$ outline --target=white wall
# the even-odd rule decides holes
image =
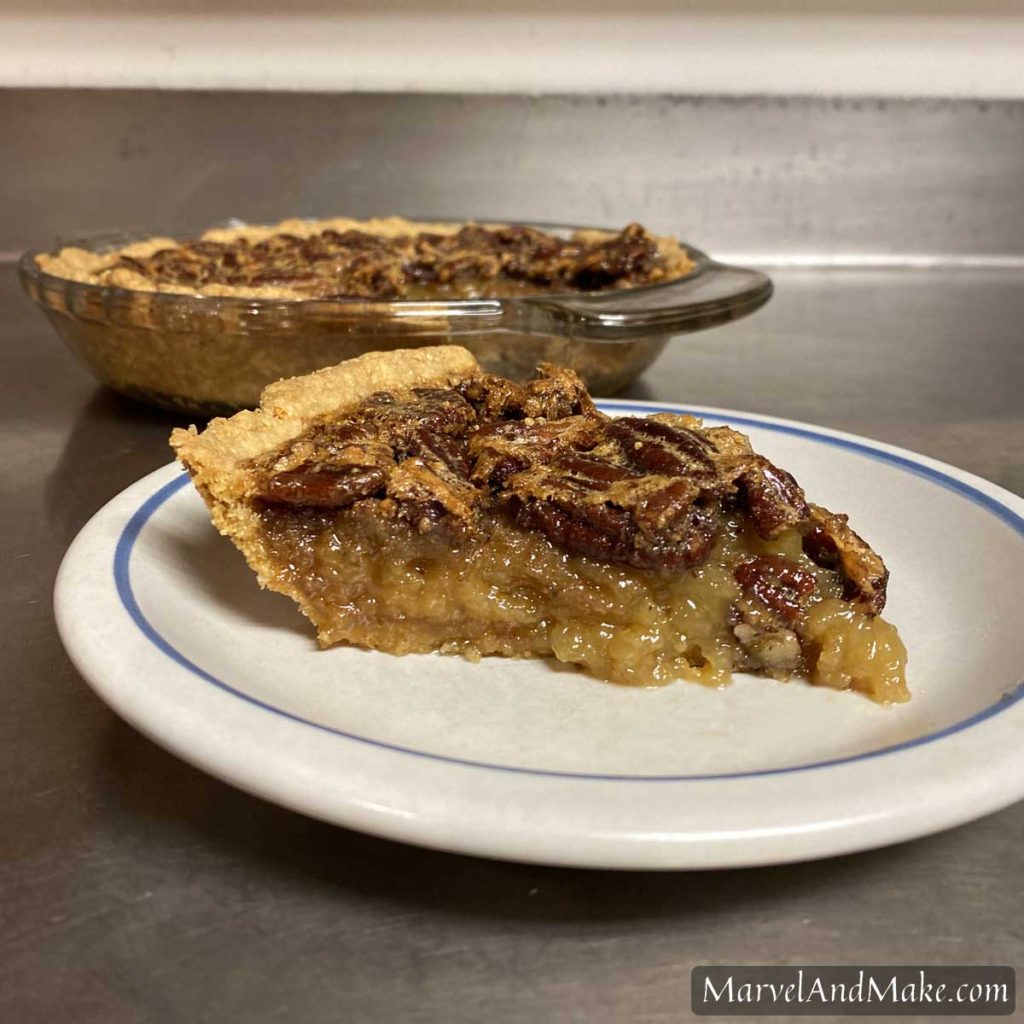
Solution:
[[[345,90],[501,91],[516,92],[633,91],[724,93],[806,93],[999,97],[1024,97],[1024,2],[1009,0],[809,0],[805,2],[646,0],[339,0],[0,0],[0,85]]]

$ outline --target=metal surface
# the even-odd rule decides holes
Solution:
[[[640,216],[653,231],[678,234],[713,255],[813,256],[1022,256],[1024,212],[1018,193],[1024,158],[1024,103],[816,99],[386,95],[294,95],[15,90],[0,93],[5,178],[0,250],[15,251],[94,230],[213,223],[232,215],[256,221],[299,215],[483,216],[618,225]]]
[[[689,967],[696,962],[1007,963],[1024,962],[1020,921],[1024,804],[949,833],[886,850],[793,867],[700,874],[630,876],[491,863],[399,846],[323,825],[246,796],[172,758],[120,722],[90,693],[62,653],[53,628],[49,594],[61,552],[89,515],[127,484],[168,459],[166,437],[174,420],[102,391],[71,359],[5,267],[0,276],[0,464],[3,714],[0,718],[0,1019],[14,1021],[153,1022],[522,1021],[671,1021],[687,1019]],[[776,299],[756,317],[678,342],[632,394],[642,398],[693,400],[812,420],[925,451],[1022,492],[1024,274],[980,271],[778,272]]]
[[[0,1021],[192,1024],[359,1021],[464,1022],[677,1021],[689,1017],[689,967],[695,963],[1024,963],[1020,877],[1024,804],[947,834],[876,852],[791,867],[698,874],[621,875],[490,863],[390,844],[305,819],[240,793],[170,757],[115,718],[87,689],[59,647],[49,609],[53,578],[66,545],[92,513],[126,485],[169,459],[166,437],[175,420],[98,389],[19,290],[12,267],[0,267],[0,680]],[[0,94],[5,170],[0,249],[18,249],[60,233],[137,224],[321,212],[452,212],[476,205],[491,214],[619,222],[638,216],[657,229],[679,229],[717,255],[738,250],[773,258],[921,254],[932,260],[1021,256],[1023,231],[1024,104],[410,97],[285,97],[27,92]],[[698,402],[809,420],[924,451],[1024,494],[1024,269],[775,270],[776,298],[752,319],[680,340],[630,392],[634,397]]]

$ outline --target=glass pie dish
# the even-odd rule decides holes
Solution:
[[[616,290],[466,299],[408,300],[247,298],[139,290],[59,277],[41,270],[36,258],[51,250],[33,250],[23,256],[19,266],[21,284],[67,343],[104,385],[148,403],[204,417],[258,405],[260,391],[271,381],[300,375],[372,351],[455,343],[470,349],[487,372],[518,379],[529,377],[540,362],[551,362],[577,370],[594,395],[613,395],[648,368],[672,338],[743,317],[767,302],[773,289],[770,279],[758,271],[719,263],[683,241],[693,266],[685,275],[671,281]],[[108,252],[153,236],[154,232],[119,232],[60,241],[91,252]],[[592,229],[567,225],[529,224],[561,237]],[[170,237],[189,238],[198,234],[181,232]]]

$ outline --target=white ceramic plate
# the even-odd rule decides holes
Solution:
[[[485,659],[480,665],[437,655],[398,657],[352,649],[317,650],[306,621],[286,598],[260,591],[238,552],[214,532],[201,501],[176,465],[159,470],[122,492],[85,526],[65,557],[54,592],[58,626],[69,655],[102,699],[145,734],[201,768],[252,793],[319,818],[394,839],[484,856],[569,865],[652,869],[751,865],[805,859],[873,847],[947,828],[999,809],[1024,796],[1024,635],[1020,613],[1024,560],[1024,500],[955,468],[882,444],[790,422],[711,409],[694,409],[710,423],[729,422],[749,433],[756,448],[795,474],[814,501],[844,512],[886,559],[892,573],[887,617],[898,625],[909,650],[910,703],[883,708],[858,695],[743,676],[721,691],[684,683],[649,689],[620,688],[546,662]],[[608,411],[644,413],[678,408],[606,401]]]

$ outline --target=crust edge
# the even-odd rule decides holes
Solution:
[[[278,448],[299,435],[314,421],[354,408],[376,392],[445,383],[481,372],[474,355],[460,346],[434,346],[421,348],[370,353],[307,375],[278,381],[264,388],[259,408],[212,420],[201,433],[195,426],[174,429],[169,440],[177,459],[188,469],[207,504],[238,501],[247,497],[249,480],[246,465],[254,458]]]

